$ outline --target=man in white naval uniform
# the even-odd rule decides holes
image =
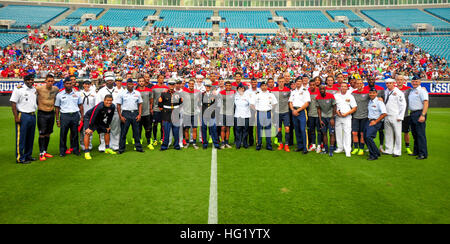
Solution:
[[[387,115],[384,122],[385,130],[385,154],[390,154],[396,157],[401,156],[402,138],[402,120],[403,122],[406,106],[406,100],[403,92],[398,89],[395,85],[396,81],[390,78],[385,80],[387,89],[385,91],[384,96],[384,100],[386,105]]]

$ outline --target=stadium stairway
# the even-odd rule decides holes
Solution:
[[[331,22],[335,22],[335,20],[325,11],[327,10],[321,10],[322,14],[328,18]],[[347,27],[345,28],[350,28],[350,29],[354,27],[352,27],[347,24],[343,24]]]
[[[47,28],[49,26],[53,26],[57,23],[64,19],[77,9],[78,8],[70,8],[70,9],[66,11],[48,23],[43,25],[41,28],[45,27]]]
[[[277,23],[278,26],[280,30],[280,32],[288,32],[288,31],[283,24],[284,23]],[[276,10],[271,9],[273,10],[270,10],[270,11],[272,15],[272,17],[274,17],[278,16],[275,11]],[[274,21],[272,20],[268,22]]]
[[[371,25],[377,28],[378,29],[383,29],[383,27],[382,27],[377,23],[372,20],[360,12],[360,9],[357,9],[353,10],[354,13],[366,22]]]
[[[96,19],[98,19],[102,17],[109,9],[109,8],[104,7],[104,10],[98,15]],[[87,20],[83,21],[82,21],[76,26],[82,26]]]
[[[153,29],[154,23],[150,23],[149,21],[149,23],[143,30],[149,31],[152,27]],[[154,15],[157,16],[159,16],[161,12],[161,9],[155,9],[156,11]]]

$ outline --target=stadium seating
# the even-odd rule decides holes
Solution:
[[[64,19],[54,25],[57,26],[72,26],[77,25],[81,23],[81,17],[85,14],[94,14],[97,16],[105,9],[101,8],[79,8]]]
[[[361,12],[377,23],[384,27],[388,27],[392,30],[405,31],[414,31],[415,29],[411,24],[418,23],[426,23],[430,24],[435,27],[434,30],[437,31],[450,31],[450,24],[431,15],[417,9],[381,9],[379,10],[362,10]]]
[[[352,11],[350,10],[328,10],[326,11],[334,20],[336,16],[345,16],[349,19],[349,23],[348,23],[351,27],[364,28],[370,28],[374,27],[367,23]]]
[[[205,10],[198,11],[190,10],[162,10],[159,16],[163,20],[155,22],[154,27],[165,27],[167,26],[173,28],[205,28],[212,29],[212,22],[205,22],[213,15],[213,11]]]
[[[7,46],[19,41],[24,38],[28,36],[27,34],[16,34],[4,33],[0,33],[0,46],[1,48],[5,48]]]
[[[17,5],[9,5],[0,9],[0,19],[13,20],[17,21],[10,27],[17,28],[23,28],[29,25],[34,28],[38,28],[45,24],[49,22],[64,12],[69,9],[65,7],[55,7],[39,6]]]
[[[442,48],[445,47],[449,47],[450,45],[450,36],[441,37],[431,36],[428,36],[424,37],[405,37],[401,38],[404,40],[408,40],[412,43],[421,48],[425,51],[428,52],[433,55],[437,55],[441,57],[443,57],[447,60],[450,60],[450,49],[448,48]]]
[[[90,20],[85,22],[82,26],[101,26],[99,25],[114,27],[137,27],[142,28],[149,24],[146,20],[146,18],[151,15],[154,15],[156,11],[155,10],[141,9],[109,9],[99,20]]]
[[[97,16],[102,12],[105,10],[102,8],[78,8],[77,10],[73,12],[68,16],[67,15],[66,19],[81,19],[81,17],[85,14],[94,14]]]
[[[276,14],[285,18],[288,22],[283,24],[287,28],[311,29],[341,29],[347,27],[343,23],[330,21],[321,11],[316,10],[314,11],[276,11]]]
[[[450,8],[433,8],[431,9],[424,9],[425,11],[433,14],[441,18],[446,20],[446,21],[450,22]]]
[[[270,11],[219,11],[219,15],[226,21],[220,23],[220,28],[225,29],[223,28],[236,29],[277,29],[278,25],[273,22],[268,22],[269,19],[272,19],[272,15]]]

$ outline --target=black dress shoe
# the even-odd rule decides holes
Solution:
[[[15,163],[20,164],[29,164],[32,162],[28,161],[18,161]]]
[[[272,151],[273,151],[273,148],[266,148],[267,150]]]
[[[301,149],[297,149],[299,148],[295,149],[295,152],[303,152],[303,150]]]
[[[221,150],[220,145],[219,147],[215,147],[215,149],[220,150]]]
[[[376,160],[379,158],[369,157],[367,160],[371,161]]]
[[[420,156],[416,157],[416,159],[421,160],[423,160],[427,158],[428,157],[423,156]]]
[[[400,155],[395,155],[394,153],[393,157],[400,157]]]
[[[258,147],[257,145],[256,149],[257,151],[261,150],[261,147]]]
[[[36,159],[36,158],[29,158],[24,161],[32,162],[37,160]]]
[[[81,155],[79,152],[77,153],[73,153],[74,155],[79,156]]]
[[[302,154],[307,154],[309,152],[307,151],[303,151]]]
[[[414,153],[412,154],[407,154],[410,156],[418,156],[418,155]]]
[[[136,150],[137,152],[144,153],[144,152],[141,148],[140,150]]]
[[[118,154],[123,154],[125,152],[123,151],[118,151]]]

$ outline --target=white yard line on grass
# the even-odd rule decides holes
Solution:
[[[208,224],[218,224],[217,201],[218,200],[217,195],[217,149],[213,147],[212,151],[211,168],[210,190],[209,205]]]

